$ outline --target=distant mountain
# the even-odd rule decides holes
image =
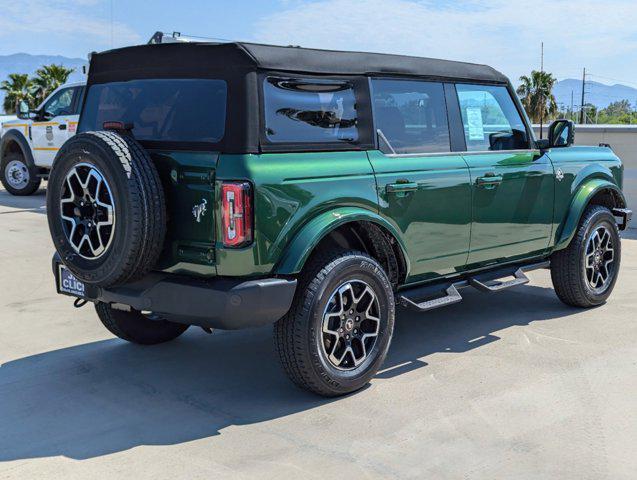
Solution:
[[[600,108],[605,108],[611,103],[617,101],[628,100],[634,108],[637,107],[637,88],[633,88],[628,86],[618,84],[614,85],[608,85],[591,81],[586,81],[586,89],[585,102],[592,104]],[[582,81],[574,79],[567,79],[558,82],[553,91],[558,103],[564,105],[559,107],[569,109],[571,105],[571,92],[573,96],[575,111],[581,103]]]
[[[0,56],[0,81],[6,80],[9,73],[26,73],[32,76],[37,69],[43,65],[54,64],[61,64],[68,68],[74,68],[75,70],[69,78],[69,82],[76,82],[86,79],[82,72],[82,66],[88,64],[87,60],[76,58],[70,58],[61,56],[33,55],[23,53],[11,54],[13,55]],[[0,91],[0,106],[4,97],[4,92]]]

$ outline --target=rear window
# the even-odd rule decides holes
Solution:
[[[196,142],[217,143],[224,137],[227,96],[227,83],[223,80],[193,79],[151,79],[91,85],[89,89],[79,125],[79,131],[101,130],[105,121],[116,121],[133,124],[133,135],[139,140],[145,140],[175,142]]]
[[[266,77],[264,81],[264,109],[266,136],[271,143],[308,143],[312,144],[357,142],[359,138],[355,95],[353,86],[350,82],[319,79]]]

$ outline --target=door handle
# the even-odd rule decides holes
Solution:
[[[65,130],[67,129],[67,125],[65,124],[61,124],[57,127],[61,130]]]
[[[477,186],[487,188],[493,188],[501,184],[504,178],[500,175],[496,175],[494,172],[490,172],[482,176],[477,178],[476,182]]]
[[[391,184],[387,184],[386,189],[387,193],[403,193],[410,192],[418,190],[419,186],[417,182],[410,182],[404,181],[406,182],[399,182]]]

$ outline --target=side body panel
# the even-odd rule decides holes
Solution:
[[[7,133],[11,131],[18,133],[24,137],[25,139],[29,139],[29,129],[31,122],[30,120],[15,119],[17,120],[14,120],[2,123],[2,128],[0,132],[0,139]]]
[[[556,174],[555,206],[553,218],[554,232],[551,244],[555,250],[567,247],[575,231],[582,214],[593,195],[602,189],[612,189],[622,198],[623,167],[620,160],[609,148],[601,147],[571,147],[551,149],[547,154],[553,162]]]
[[[468,262],[468,269],[479,268],[500,262],[541,255],[548,250],[552,230],[554,193],[554,171],[550,160],[546,155],[540,156],[538,151],[521,151],[517,152],[494,152],[471,154],[464,154],[469,167],[473,186],[473,222],[471,238],[471,250]]]
[[[50,121],[42,122],[33,122],[31,126],[32,143],[33,155],[37,166],[50,168],[57,153],[61,147],[74,133],[74,126],[76,127],[79,119],[79,115],[65,115],[52,118]]]
[[[258,276],[268,274],[283,260],[282,255],[290,246],[292,241],[307,223],[327,212],[336,221],[340,209],[352,207],[374,215],[378,210],[375,178],[365,151],[342,152],[318,152],[247,155],[221,155],[216,176],[216,192],[220,191],[220,182],[227,180],[250,180],[254,187],[254,243],[248,247],[236,249],[224,248],[222,242],[221,222],[216,222],[216,263],[218,275],[231,276]],[[220,202],[217,198],[215,216],[221,219]]]
[[[469,250],[471,226],[471,187],[468,167],[460,154],[430,155],[386,155],[378,151],[369,151],[369,157],[377,178],[380,215],[394,226],[395,231],[400,232],[411,266],[406,283],[418,282],[462,271],[466,263]],[[413,184],[413,191],[394,191],[402,184]]]

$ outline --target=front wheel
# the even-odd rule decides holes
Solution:
[[[10,153],[3,158],[0,167],[0,180],[7,191],[13,195],[18,196],[27,196],[32,194],[37,191],[41,183],[41,179],[38,175],[37,168],[28,164],[25,160],[23,155],[19,153]]]
[[[588,208],[583,215],[576,233],[568,247],[553,254],[551,261],[551,276],[556,293],[563,302],[571,306],[586,308],[597,306],[605,302],[611,294],[617,279],[621,258],[621,243],[618,229],[614,217],[608,208],[596,205]]]
[[[99,318],[103,324],[111,333],[124,340],[134,343],[145,345],[153,345],[170,341],[178,337],[186,331],[189,326],[185,324],[176,323],[167,321],[160,318],[151,313],[148,314],[133,310],[129,311],[125,311],[112,308],[109,304],[100,302],[96,304],[95,308]]]
[[[365,386],[379,369],[385,358],[392,338],[395,314],[394,294],[388,277],[376,260],[361,252],[333,253],[315,256],[304,269],[292,307],[286,316],[277,322],[274,331],[276,347],[285,371],[294,383],[307,390],[328,397],[350,393]]]

